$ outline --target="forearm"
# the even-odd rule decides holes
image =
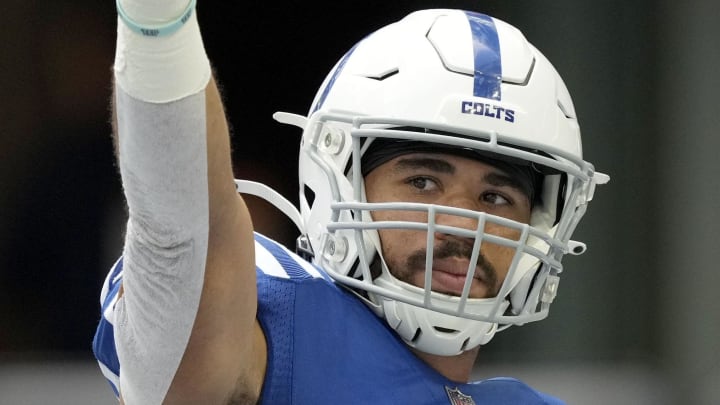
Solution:
[[[160,403],[171,382],[188,342],[201,294],[208,246],[208,230],[207,165],[205,155],[205,138],[195,135],[204,133],[204,97],[202,93],[167,105],[146,103],[133,99],[118,88],[116,96],[118,108],[119,160],[130,217],[128,223],[124,255],[123,295],[116,307],[116,339],[121,368],[120,382],[122,394],[127,403]],[[179,118],[175,125],[158,126],[156,119]],[[183,126],[179,134],[175,132],[177,125]],[[189,112],[194,112],[195,118],[189,119]],[[157,156],[167,153],[166,157]]]
[[[130,214],[124,256],[123,296],[117,303],[116,343],[121,365],[120,382],[122,395],[126,403],[160,403],[169,389],[197,325],[219,324],[205,318],[196,323],[197,311],[204,313],[201,295],[203,288],[217,286],[222,279],[215,263],[232,261],[224,252],[229,250],[226,246],[250,231],[249,220],[238,210],[241,206],[233,189],[228,137],[224,114],[214,83],[209,84],[210,72],[194,14],[183,28],[168,38],[147,38],[131,32],[121,21],[118,27],[118,44],[114,69],[116,84],[115,94],[117,149],[124,189]],[[163,19],[163,10],[174,17],[187,3],[156,0],[145,23]],[[242,303],[247,313],[254,313],[254,296],[250,294]],[[122,5],[127,13],[138,12],[132,1]],[[244,284],[254,285],[253,274],[242,274]],[[226,299],[209,306],[224,306],[234,303]],[[217,295],[221,298],[232,296],[232,290]],[[211,336],[216,332],[204,327],[202,331]],[[132,16],[142,21],[142,14]],[[245,255],[252,257],[246,248]]]

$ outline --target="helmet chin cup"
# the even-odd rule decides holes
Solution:
[[[390,327],[395,330],[408,345],[418,350],[426,353],[444,356],[452,356],[488,343],[498,330],[498,324],[494,322],[471,320],[424,307],[409,304],[401,301],[375,296],[374,299],[380,299],[379,303],[382,307],[384,316]],[[483,299],[467,304],[474,307],[472,311],[489,310],[495,303],[495,299]],[[440,306],[453,307],[453,297],[437,294],[433,299],[436,305]],[[379,285],[390,283],[394,284],[393,288],[404,288],[395,282],[382,276],[375,282]],[[504,299],[499,308],[501,312],[505,311],[509,304]]]

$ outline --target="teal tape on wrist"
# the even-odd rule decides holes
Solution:
[[[147,37],[158,37],[171,35],[182,27],[191,17],[196,5],[196,0],[191,0],[186,8],[178,18],[166,24],[155,26],[144,26],[138,23],[129,17],[121,7],[120,0],[116,0],[116,7],[119,16],[128,28],[137,33]]]

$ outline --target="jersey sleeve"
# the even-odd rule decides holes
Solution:
[[[97,327],[92,346],[94,355],[102,373],[107,380],[116,396],[119,396],[119,380],[120,366],[117,354],[114,337],[114,323],[115,321],[114,310],[121,284],[123,264],[122,258],[120,257],[112,267],[103,284],[100,297],[101,316]]]
[[[118,357],[115,336],[116,305],[123,277],[123,260],[121,256],[112,267],[103,284],[100,296],[101,315],[93,341],[93,352],[102,373],[110,385],[115,395],[119,396],[119,382],[121,366]],[[266,277],[272,277],[286,279],[321,278],[332,284],[331,280],[327,274],[313,265],[297,256],[289,250],[274,241],[256,233],[255,238],[255,252],[257,270]]]

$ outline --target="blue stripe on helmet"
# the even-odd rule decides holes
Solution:
[[[501,92],[502,72],[500,48],[498,34],[494,23],[491,17],[479,13],[469,12],[465,12],[469,23],[473,38],[474,66],[474,85],[473,92],[474,96],[497,100],[501,100]]]
[[[316,103],[312,108],[311,113],[316,111],[320,109],[324,103],[337,78],[342,71],[346,62],[354,51],[357,46],[356,43],[343,57],[338,64],[327,84],[322,91],[322,92]]]

